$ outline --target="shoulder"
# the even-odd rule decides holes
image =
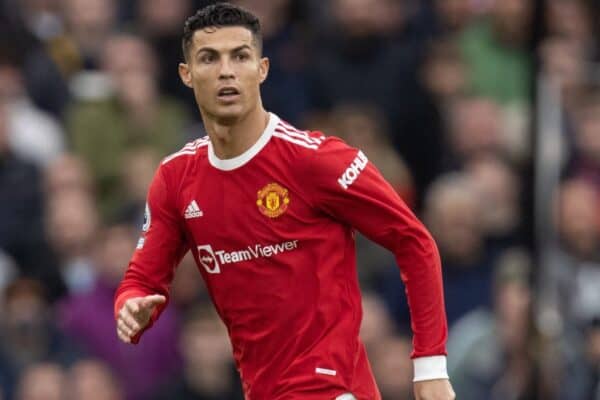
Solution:
[[[197,161],[207,159],[207,153],[209,142],[208,136],[204,136],[188,143],[177,151],[163,158],[159,166],[159,173],[168,181],[180,181],[187,174],[196,170],[198,165],[203,165]]]
[[[204,136],[193,141],[189,142],[176,152],[173,153],[164,158],[161,162],[161,168],[169,163],[172,167],[170,168],[175,168],[190,161],[190,159],[195,158],[192,156],[199,156],[206,155],[206,150],[210,141],[208,136]]]
[[[342,165],[346,165],[360,154],[359,150],[349,145],[339,137],[333,136],[328,136],[321,131],[303,130],[299,129],[282,119],[278,119],[273,129],[273,139],[284,149],[285,157],[290,161],[302,161],[306,162],[311,170],[315,168],[327,168],[329,165],[334,167],[338,164]]]
[[[297,171],[308,180],[323,180],[327,182],[335,182],[340,178],[344,178],[345,174],[351,175],[347,181],[359,174],[367,166],[368,160],[362,151],[349,145],[343,140],[335,136],[327,136],[319,131],[299,130],[281,119],[274,129],[273,134],[274,139],[282,146],[285,160]]]
[[[302,151],[306,150],[313,151],[318,150],[325,140],[326,138],[324,134],[318,131],[301,130],[282,119],[278,119],[273,129],[273,133],[272,134],[274,139],[292,149]]]
[[[305,130],[299,129],[284,120],[279,119],[273,130],[273,137],[279,142],[284,144],[288,147],[294,149],[311,156],[331,152],[342,151],[345,149],[353,149],[340,138],[333,136],[326,136],[323,132],[314,130]]]

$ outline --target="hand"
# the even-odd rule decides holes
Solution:
[[[132,338],[144,328],[148,324],[156,306],[166,302],[165,296],[159,295],[148,295],[150,296],[130,298],[126,301],[119,312],[116,325],[118,337],[125,343],[131,343]]]
[[[432,380],[420,381],[414,383],[415,400],[454,400],[456,396],[448,379],[436,379]]]

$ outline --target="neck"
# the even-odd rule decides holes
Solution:
[[[212,144],[216,156],[221,159],[226,159],[233,158],[240,155],[250,148],[260,137],[267,125],[269,120],[269,115],[260,103],[255,108],[245,115],[234,121],[223,120],[203,114],[203,119],[204,125]]]

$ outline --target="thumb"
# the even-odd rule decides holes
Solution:
[[[166,297],[162,295],[151,295],[144,297],[141,302],[141,307],[146,308],[150,308],[155,306],[166,302]]]

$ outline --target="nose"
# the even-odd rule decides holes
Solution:
[[[235,78],[235,73],[232,67],[232,65],[231,60],[227,57],[223,57],[220,67],[219,76],[220,79],[226,79]]]

